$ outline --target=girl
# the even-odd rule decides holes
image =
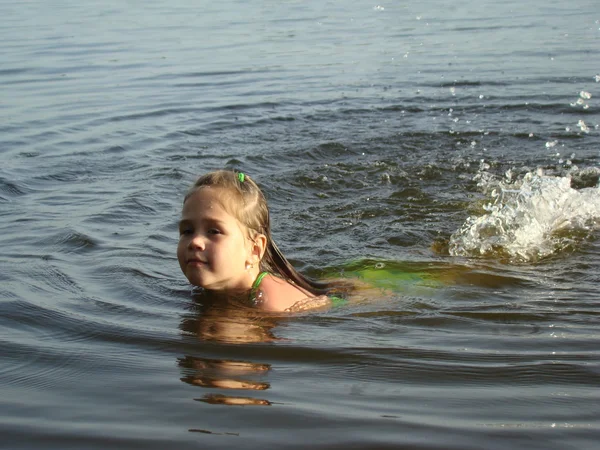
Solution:
[[[332,284],[316,282],[302,275],[287,261],[274,242],[271,235],[269,212],[265,198],[261,190],[251,178],[243,173],[227,170],[219,170],[200,177],[185,196],[179,228],[180,236],[177,252],[180,267],[191,284],[201,287],[219,297],[247,300],[250,304],[268,311],[297,311],[342,303],[346,300],[336,297],[327,297],[326,293],[332,289]]]

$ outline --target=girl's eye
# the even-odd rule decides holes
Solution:
[[[179,233],[180,231],[180,235],[188,235],[193,234],[193,229],[189,227],[183,227],[185,228],[180,228]]]
[[[221,234],[221,231],[218,229],[213,228],[208,230],[208,234],[214,235]]]

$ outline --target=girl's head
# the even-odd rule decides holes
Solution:
[[[249,290],[258,275],[261,261],[265,252],[269,235],[268,212],[264,197],[254,182],[244,175],[229,171],[217,171],[203,176],[197,181],[184,198],[181,219],[179,226],[180,236],[177,253],[181,269],[192,284],[211,290],[228,292]]]
[[[240,172],[228,170],[219,170],[202,176],[198,179],[185,196],[180,224],[180,239],[178,247],[178,259],[183,272],[192,284],[214,290],[237,290],[250,289],[261,270],[274,273],[314,293],[322,293],[324,286],[301,275],[286,259],[275,244],[271,235],[269,211],[265,197],[256,183],[248,176]]]
[[[251,178],[243,173],[229,170],[218,170],[201,176],[189,190],[184,198],[184,204],[197,190],[208,187],[213,189],[220,201],[221,205],[230,215],[235,217],[244,227],[250,239],[260,233],[270,238],[270,231],[269,212],[266,200],[261,190]]]

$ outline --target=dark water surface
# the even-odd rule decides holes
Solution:
[[[81,2],[67,1],[1,2],[0,107],[0,432],[3,449],[171,448],[594,449],[600,440],[599,134],[600,14],[597,1],[533,1],[401,2],[265,1],[257,2],[128,1]],[[198,174],[221,167],[239,168],[252,175],[264,188],[271,205],[275,238],[289,258],[307,273],[340,272],[349,261],[365,260],[370,266],[436,280],[425,286],[398,281],[395,293],[333,310],[285,318],[204,305],[191,292],[176,262],[177,222],[183,193]]]

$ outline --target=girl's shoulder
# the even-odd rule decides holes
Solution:
[[[255,300],[263,309],[271,311],[283,311],[290,310],[295,304],[308,299],[314,298],[315,296],[292,283],[273,274],[263,272],[259,276],[253,288],[253,293]]]

